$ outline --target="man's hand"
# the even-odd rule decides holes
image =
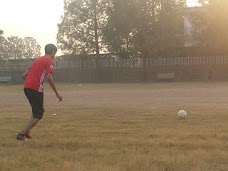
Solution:
[[[56,94],[56,95],[59,100],[59,102],[61,102],[63,98],[61,98],[63,97],[58,94]]]
[[[54,92],[55,92],[56,96],[59,100],[60,103],[62,100],[62,96],[60,95],[59,94],[55,86],[55,84],[51,73],[48,73],[47,76],[48,81]]]

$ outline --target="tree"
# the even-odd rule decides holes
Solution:
[[[57,36],[58,44],[60,48],[64,53],[77,54],[85,54],[94,53],[99,54],[101,50],[103,50],[105,46],[102,42],[103,38],[102,33],[102,29],[106,23],[107,17],[106,11],[108,4],[109,0],[65,0],[64,11],[64,15],[60,24],[58,24],[58,32]]]
[[[40,46],[34,38],[30,37],[20,38],[17,36],[13,36],[5,38],[6,37],[0,36],[0,43],[1,41],[0,48],[0,58],[5,59],[15,59],[34,58],[41,55],[40,54],[41,49]]]
[[[40,56],[41,47],[40,46],[36,40],[37,39],[35,39],[31,37],[19,38],[18,36],[14,36],[8,37],[7,38],[3,37],[3,33],[4,33],[1,29],[0,31],[0,59],[13,59],[30,58],[34,58],[38,56]]]
[[[182,26],[183,27],[182,17],[179,16],[177,9],[185,6],[187,0],[110,0],[65,0],[64,15],[61,22],[58,26],[59,30],[57,36],[58,44],[64,53],[77,54],[83,54],[94,53],[98,54],[102,51],[109,50],[107,51],[124,54],[141,52],[144,57],[158,56],[160,51],[164,51],[169,48],[175,48],[180,41],[181,36],[176,36],[183,34]]]
[[[7,55],[8,58],[17,59],[21,59],[23,56],[23,52],[25,47],[24,47],[23,43],[23,39],[18,37],[19,36],[12,36],[7,38],[7,42],[5,43],[7,43],[6,47]]]
[[[228,31],[227,33],[228,27],[228,16],[227,18],[228,12],[228,1],[226,0],[200,0],[199,2],[203,5],[202,9],[198,14],[199,18],[194,20],[195,24],[195,27],[199,28],[195,31],[195,36],[198,37],[201,42],[201,45],[205,45],[210,47],[212,48],[225,49],[227,48],[228,40]]]
[[[133,0],[124,0],[126,1],[118,0],[113,0],[112,2],[112,6],[109,7],[108,12],[108,16],[109,16],[107,24],[104,28],[103,30],[104,36],[105,41],[108,46],[107,47],[110,52],[113,52],[121,54],[124,56],[133,51],[133,47],[131,39],[132,39],[134,35],[133,35],[135,27],[134,28],[135,11],[132,5]]]
[[[1,30],[0,31],[0,59],[4,59],[5,58],[6,50],[5,46],[7,41],[6,40],[3,36],[2,36],[4,32]]]
[[[31,37],[25,37],[23,40],[22,39],[24,48],[23,53],[23,57],[26,58],[35,58],[41,55],[41,48],[36,39],[35,39]]]
[[[184,16],[180,15],[179,10],[185,8],[186,6],[186,1],[184,0],[174,0],[168,1],[160,0],[159,4],[158,13],[158,33],[156,33],[160,36],[158,37],[159,41],[158,49],[162,55],[162,51],[166,51],[166,55],[168,51],[168,54],[171,56],[171,53],[169,53],[169,49],[175,49],[183,45],[184,35],[184,31],[183,27],[184,25],[183,21],[183,17]]]
[[[177,9],[185,6],[185,0],[172,0],[168,1],[160,0],[127,0],[123,1],[119,0],[112,0],[113,5],[109,13],[108,23],[105,29],[105,39],[107,43],[110,50],[119,53],[123,51],[129,53],[141,52],[141,54],[145,57],[159,56],[159,52],[167,49],[172,48],[180,42],[180,36],[178,37],[177,35],[183,34],[182,25],[182,19],[179,15]]]

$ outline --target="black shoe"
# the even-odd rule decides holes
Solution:
[[[17,140],[23,140],[21,141],[26,140],[26,138],[24,134],[19,133],[16,137]]]

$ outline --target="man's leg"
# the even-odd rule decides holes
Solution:
[[[21,132],[21,134],[26,134],[38,123],[40,119],[35,118],[32,116],[29,121]]]
[[[32,116],[22,131],[17,135],[16,139],[19,140],[25,140],[27,136],[30,140],[31,136],[29,134],[29,132],[39,121],[43,116],[44,111],[43,104],[43,93],[40,93],[34,90],[29,89],[25,89],[25,94],[29,101],[32,108],[32,112],[33,114]]]
[[[17,140],[21,140],[32,139],[30,132],[31,129],[38,123],[40,119],[35,118],[32,116],[31,118],[24,128],[16,137]]]

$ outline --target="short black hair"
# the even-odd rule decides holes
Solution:
[[[47,44],[45,47],[45,54],[47,55],[51,55],[51,54],[54,50],[55,54],[57,51],[57,47],[53,44]]]

